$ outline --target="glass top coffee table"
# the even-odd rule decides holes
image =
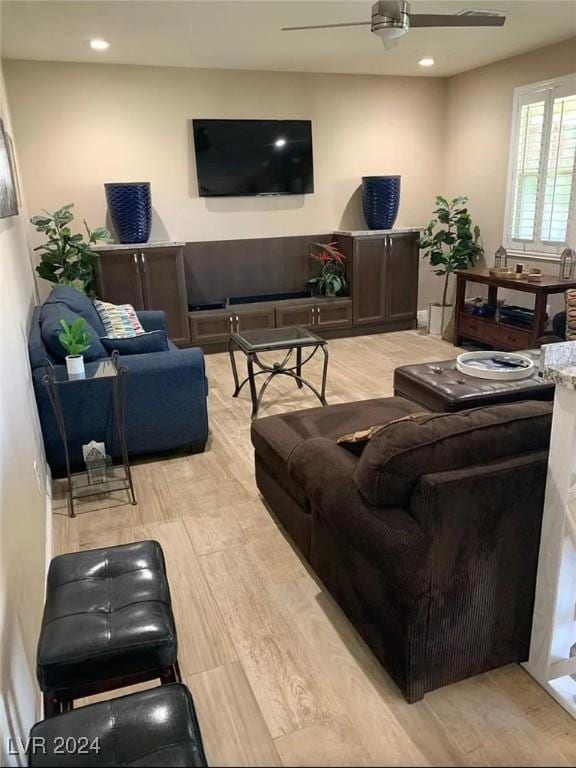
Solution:
[[[249,382],[252,404],[252,420],[256,419],[266,389],[275,376],[284,375],[293,378],[299,388],[306,386],[315,394],[323,405],[327,405],[325,396],[328,362],[327,341],[302,327],[281,328],[246,331],[231,334],[229,342],[229,351],[235,387],[233,397],[237,397],[245,384]],[[302,367],[311,360],[320,348],[324,355],[321,387],[320,391],[302,376]],[[234,352],[240,349],[247,357],[247,376],[241,383],[239,379]],[[262,362],[258,354],[275,351],[286,352],[281,360],[270,364]],[[256,386],[256,376],[267,375],[258,392]],[[291,357],[295,350],[295,362],[291,363]]]

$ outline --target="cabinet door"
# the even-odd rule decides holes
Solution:
[[[142,248],[140,255],[140,259],[145,309],[165,311],[169,338],[175,343],[183,345],[189,344],[188,312],[182,249],[177,247]]]
[[[261,330],[275,327],[275,313],[273,307],[262,309],[239,309],[231,306],[231,311],[234,316],[236,331]]]
[[[309,303],[291,304],[277,306],[275,310],[276,327],[305,326],[313,326],[316,312],[316,305],[313,301]]]
[[[228,310],[211,310],[194,312],[189,314],[189,323],[191,342],[199,345],[227,341],[234,330],[234,320],[233,313]]]
[[[325,302],[318,302],[316,310],[316,327],[321,328],[344,328],[352,325],[352,300],[348,298],[329,300]]]
[[[353,285],[354,325],[364,325],[377,323],[386,319],[386,295],[385,291],[386,275],[386,238],[371,237],[367,238],[357,238],[354,243],[353,262]]]
[[[416,319],[417,311],[419,255],[418,242],[419,237],[417,233],[390,235],[387,256],[387,270],[385,283],[386,291],[386,320],[403,320]]]
[[[96,264],[96,274],[97,294],[102,300],[116,304],[132,304],[136,310],[144,310],[144,301],[142,285],[139,252],[125,249],[119,250],[108,250],[101,252],[98,256]]]

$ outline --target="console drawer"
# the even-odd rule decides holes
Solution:
[[[315,320],[315,326],[319,328],[343,328],[352,326],[352,300],[349,298],[342,298],[320,302],[316,305]]]

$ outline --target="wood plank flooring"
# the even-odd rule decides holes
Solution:
[[[210,437],[207,453],[138,463],[134,468],[138,506],[128,505],[123,495],[81,504],[78,518],[69,520],[58,488],[54,495],[54,553],[116,544],[150,537],[160,541],[165,551],[178,628],[182,672],[195,699],[209,761],[212,766],[576,766],[576,724],[519,666],[509,666],[429,694],[418,704],[408,705],[326,591],[298,556],[261,502],[253,478],[253,459],[249,436],[250,403],[247,389],[237,400],[231,397],[232,381],[227,354],[208,356]],[[393,373],[397,365],[452,358],[454,347],[414,331],[329,341],[328,401],[332,403],[391,395]],[[313,395],[278,377],[268,389],[260,416],[318,405]],[[312,361],[304,375],[320,381],[320,364]]]

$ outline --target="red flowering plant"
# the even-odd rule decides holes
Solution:
[[[319,275],[310,279],[308,282],[315,290],[319,294],[327,296],[336,296],[344,294],[347,289],[347,285],[345,265],[346,257],[338,250],[336,242],[325,243],[311,243],[311,248],[310,257],[321,265],[321,270]]]

